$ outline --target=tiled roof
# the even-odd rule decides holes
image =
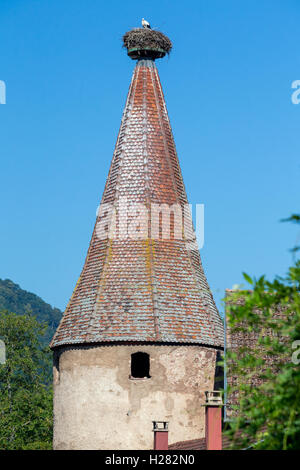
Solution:
[[[202,438],[191,440],[182,441],[171,444],[168,447],[169,450],[206,450],[206,438]],[[242,430],[238,430],[233,437],[231,437],[223,433],[222,436],[222,450],[238,449],[243,450],[242,439],[244,435]],[[252,436],[249,440],[252,445],[257,441]]]
[[[200,438],[202,439],[196,439],[184,441],[177,442],[169,445],[168,448],[170,450],[183,450],[181,451],[188,450],[206,450],[206,442],[205,438]]]
[[[264,371],[268,369],[272,370],[274,375],[278,374],[278,366],[282,360],[289,361],[290,359],[289,353],[280,356],[263,348],[259,341],[262,335],[271,339],[275,338],[281,341],[283,344],[288,342],[288,337],[278,336],[278,333],[271,329],[264,318],[262,310],[257,308],[252,312],[261,317],[264,328],[249,330],[249,325],[247,320],[243,320],[231,326],[230,322],[231,306],[235,306],[243,305],[244,301],[243,293],[236,290],[226,289],[225,303],[226,323],[226,349],[238,354],[241,349],[247,348],[248,352],[252,351],[254,358],[256,355],[255,351],[258,347],[260,358],[264,360],[264,365],[260,367],[259,373],[250,375],[246,380],[245,377],[239,377],[232,367],[231,361],[227,360],[226,374],[227,378],[227,385],[235,389],[227,393],[226,406],[226,410],[227,416],[233,416],[238,414],[238,409],[236,408],[240,401],[240,396],[241,392],[237,386],[244,381],[255,388],[261,386],[264,380],[261,376]],[[279,305],[273,306],[272,319],[273,322],[285,320],[287,316],[287,306]],[[286,351],[289,351],[287,344]]]
[[[124,237],[100,239],[98,229],[104,218],[98,215],[83,270],[50,347],[68,344],[121,341],[135,341],[192,343],[223,347],[223,324],[217,310],[202,267],[199,251],[191,249],[185,236],[181,238],[157,239],[147,235],[143,240]],[[145,59],[137,62],[133,75],[110,169],[101,202],[117,206],[126,199],[128,203],[142,203],[148,210],[152,203],[172,205],[176,203],[182,207],[188,203],[157,68],[153,60]],[[121,221],[116,226],[122,236]],[[109,227],[113,227],[112,217]]]

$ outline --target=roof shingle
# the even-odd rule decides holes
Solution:
[[[120,204],[141,203],[147,211],[138,218],[148,234],[143,238],[126,236],[126,230],[119,217],[115,226],[118,237],[99,237],[99,227],[103,227],[104,213],[98,215],[83,269],[60,324],[52,341],[51,347],[70,344],[112,341],[136,341],[197,343],[219,347],[223,347],[223,324],[217,310],[204,273],[198,249],[191,249],[186,236],[175,238],[171,228],[171,236],[165,239],[151,237],[151,224],[147,218],[152,204],[178,205],[182,208],[188,203],[163,94],[156,66],[153,60],[144,59],[138,61],[134,71],[110,169],[102,199],[102,204],[108,204],[120,211]],[[113,212],[107,214],[108,230],[114,229]],[[134,232],[134,211],[128,215],[129,225]],[[159,221],[152,227],[160,233]]]

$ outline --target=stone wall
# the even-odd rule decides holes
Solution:
[[[74,346],[58,348],[54,353],[54,449],[153,449],[152,420],[169,421],[169,443],[204,437],[205,431],[204,410],[205,390],[213,390],[216,356],[216,349],[190,345],[178,345],[121,344],[117,345]],[[150,378],[140,379],[130,379],[131,354],[141,351],[150,355]]]

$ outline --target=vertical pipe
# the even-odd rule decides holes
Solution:
[[[206,408],[206,450],[222,450],[222,408],[218,406],[207,405]]]
[[[154,450],[168,450],[168,422],[154,421],[153,422],[154,442]]]

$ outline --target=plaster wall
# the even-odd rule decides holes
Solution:
[[[204,395],[205,390],[213,390],[216,358],[216,350],[207,347],[178,345],[123,345],[70,346],[56,350],[54,354],[54,449],[130,449],[153,449],[152,420],[169,421],[169,443],[204,437],[205,433]],[[131,354],[139,351],[147,353],[150,357],[150,379],[130,379]]]

